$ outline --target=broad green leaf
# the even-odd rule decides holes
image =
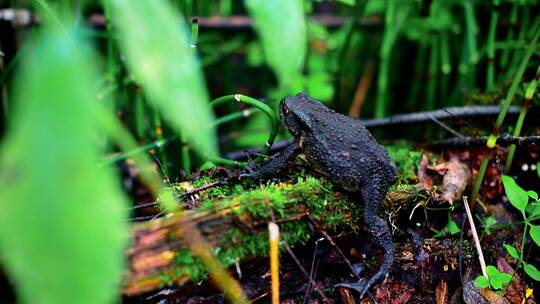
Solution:
[[[490,275],[490,277],[489,281],[494,290],[495,289],[501,289],[502,287],[502,281],[500,281],[498,276],[493,278],[492,279]]]
[[[475,281],[476,285],[480,288],[488,288],[490,284],[489,285],[489,280],[485,277],[484,276],[480,276],[475,279]]]
[[[448,222],[446,226],[446,227],[451,235],[453,235],[460,232],[460,228],[450,215],[450,213],[448,213]]]
[[[512,256],[514,258],[519,260],[519,254],[517,250],[514,246],[507,244],[503,244],[503,245],[507,250],[511,257]]]
[[[499,280],[504,284],[505,284],[509,283],[512,279],[512,274],[501,272],[499,276]]]
[[[302,0],[243,0],[254,22],[255,28],[262,42],[263,48],[268,65],[272,68],[278,79],[281,88],[290,90],[292,85],[300,75],[306,51],[307,41],[306,25]]]
[[[535,225],[531,225],[530,234],[531,237],[538,247],[539,245],[540,247],[540,226]]]
[[[535,266],[524,262],[524,269],[527,274],[532,278],[537,281],[540,281],[540,272]]]
[[[32,43],[23,55],[14,93],[14,106],[11,125],[0,150],[0,251],[2,262],[13,281],[22,303],[62,304],[67,303],[112,303],[118,300],[116,296],[123,266],[123,251],[127,244],[128,230],[125,198],[122,193],[110,167],[99,166],[102,153],[98,147],[97,123],[92,109],[97,104],[95,86],[98,77],[94,67],[98,61],[83,44],[65,33],[46,28],[35,35],[40,39],[27,43]]]
[[[518,185],[517,184],[512,177],[506,175],[502,175],[502,180],[505,190],[505,192],[511,204],[525,215],[525,209],[527,205],[529,196],[528,196],[527,192]]]
[[[495,267],[491,265],[489,265],[486,267],[486,271],[490,279],[492,278],[496,278],[499,275],[500,271]]]
[[[178,132],[184,132],[188,140],[196,151],[203,156],[213,156],[217,154],[215,130],[212,124],[213,117],[201,70],[190,44],[187,33],[186,26],[168,1],[140,1],[108,0],[113,13],[113,23],[117,26],[120,49],[125,56],[129,69],[136,79],[142,86],[150,102],[159,109],[166,121]]]
[[[527,194],[529,195],[529,197],[535,200],[538,200],[538,194],[534,191],[530,190],[528,192],[527,190]]]

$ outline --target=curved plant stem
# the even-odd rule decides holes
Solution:
[[[179,137],[176,135],[163,139],[157,139],[147,144],[140,146],[134,148],[119,154],[108,156],[100,165],[108,165],[116,163],[122,161],[139,153],[143,153],[161,146],[165,146],[177,139]],[[253,109],[248,109],[246,110],[232,113],[219,118],[214,121],[214,125],[216,126],[236,120],[241,118],[245,118],[250,116],[256,111]],[[236,166],[242,166],[241,162],[236,162],[232,160],[225,162],[220,163]]]
[[[261,154],[268,155],[271,147],[277,135],[279,124],[279,119],[275,112],[268,106],[260,101],[254,98],[247,96],[239,94],[235,94],[233,95],[228,95],[217,98],[210,102],[211,106],[215,107],[227,102],[241,102],[252,106],[262,111],[269,119],[271,123],[271,130],[268,138],[262,149]]]

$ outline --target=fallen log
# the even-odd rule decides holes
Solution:
[[[215,249],[214,253],[226,267],[250,257],[267,256],[267,233],[266,224],[274,216],[281,229],[281,239],[292,245],[306,242],[312,235],[307,215],[316,221],[321,229],[335,230],[340,227],[351,227],[358,230],[362,224],[362,211],[359,203],[349,195],[333,191],[331,182],[313,177],[298,178],[296,183],[277,183],[246,191],[241,187],[236,189],[236,193],[224,198],[216,190],[198,209],[176,213],[147,222],[134,223],[131,234],[132,244],[127,250],[128,264],[124,274],[123,291],[124,295],[136,295],[170,285],[182,285],[189,281],[198,281],[207,277],[203,264],[192,256],[182,238],[186,227],[196,227]],[[409,210],[403,206],[412,206],[412,202],[429,198],[421,185],[397,187],[389,193],[382,209],[390,216],[399,210]]]

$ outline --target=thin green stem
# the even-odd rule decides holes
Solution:
[[[515,29],[517,22],[518,12],[518,8],[519,6],[517,2],[513,2],[512,7],[510,14],[509,21],[509,28],[506,37],[505,42],[513,42],[515,35]],[[507,69],[508,67],[507,66],[509,62],[511,51],[508,49],[503,49],[502,53],[501,54],[500,64],[503,69]]]
[[[345,64],[347,64],[346,60],[347,52],[350,46],[352,40],[353,34],[357,26],[357,18],[353,17],[344,27],[348,27],[344,43],[342,45],[338,55],[338,62],[339,68],[335,76],[335,82],[334,86],[336,92],[334,98],[336,104],[341,104],[341,96],[342,78]]]
[[[40,12],[41,10],[41,15],[44,19],[48,19],[53,24],[57,26],[63,33],[67,35],[67,32],[64,26],[56,14],[53,10],[48,4],[47,1],[43,0],[34,0],[34,1],[38,6]]]
[[[540,25],[537,26],[534,36],[528,45],[517,72],[509,89],[505,99],[503,101],[494,129],[488,139],[486,145],[488,149],[483,156],[482,163],[476,178],[471,195],[471,204],[474,206],[486,170],[490,152],[495,146],[501,128],[510,105],[516,93],[528,63],[536,47],[536,45],[540,36]]]
[[[476,20],[475,11],[473,3],[469,0],[465,0],[463,3],[465,14],[466,27],[467,47],[469,51],[469,63],[473,65],[477,63],[479,58],[477,46],[478,25]]]
[[[508,111],[509,107],[521,81],[521,79],[527,67],[527,65],[532,55],[536,48],[536,45],[540,36],[540,26],[538,26],[534,35],[531,41],[528,45],[525,53],[520,64],[507,95],[503,102],[501,111],[498,116],[496,123],[496,129],[500,128]]]
[[[429,79],[427,89],[427,99],[426,110],[433,110],[435,107],[435,98],[436,100],[435,94],[436,92],[439,67],[439,61],[438,63],[439,55],[439,40],[434,36],[431,40],[431,48],[429,68]]]
[[[516,267],[517,268],[521,267],[522,263],[523,263],[525,243],[527,238],[526,236],[527,234],[527,229],[529,225],[529,223],[525,216],[525,214],[523,214],[525,221],[522,238],[520,252],[520,258]]]
[[[117,64],[118,62],[116,58],[116,52],[114,40],[111,20],[112,20],[110,5],[109,1],[103,1],[103,6],[105,17],[105,24],[107,36],[107,81],[114,82],[116,78]]]
[[[486,84],[486,90],[491,92],[494,88],[495,68],[495,54],[496,32],[499,14],[498,11],[500,0],[493,0],[492,2],[493,6],[491,14],[490,21],[489,30],[487,40],[487,55],[488,63],[487,61]]]
[[[279,119],[275,112],[271,108],[265,104],[254,98],[247,96],[239,94],[233,95],[228,95],[217,98],[210,102],[210,105],[214,107],[218,106],[227,102],[241,102],[255,107],[263,112],[269,119],[271,123],[271,130],[268,138],[261,151],[261,155],[268,155],[270,149],[277,135],[278,130],[279,126]]]
[[[450,79],[449,80],[452,69],[450,51],[449,32],[444,30],[441,34],[441,44],[440,48],[441,62],[441,75],[442,73],[440,89],[441,103],[446,105],[447,100],[449,83]]]
[[[180,134],[181,147],[181,151],[182,159],[181,158],[182,167],[185,173],[189,174],[192,168],[192,164],[190,152],[190,148],[186,137],[185,132],[181,131]],[[191,22],[191,46],[194,54],[196,54],[196,50],[198,42],[199,30],[199,25],[197,19],[193,19]],[[193,13],[191,10],[191,14]]]
[[[518,41],[526,41],[527,36],[527,32],[530,25],[531,14],[530,13],[530,8],[525,5],[522,9],[521,15],[519,19],[519,26]],[[506,73],[506,79],[511,79],[515,75],[517,70],[519,67],[519,63],[523,55],[523,50],[517,49],[511,54],[511,60]]]
[[[127,151],[107,157],[106,160],[101,163],[101,165],[108,165],[116,163],[124,160],[135,155],[140,153],[144,153],[150,150],[166,146],[178,138],[180,136],[173,136],[160,140],[155,140],[152,142],[142,146],[137,147],[128,151]],[[222,124],[228,123],[241,118],[245,118],[251,116],[255,112],[255,108],[232,113],[219,118],[214,121],[214,127]],[[229,163],[221,162],[223,164],[231,164],[237,166],[242,164],[238,162],[230,161]]]
[[[414,68],[413,77],[410,87],[410,93],[408,97],[406,102],[408,110],[413,110],[418,108],[417,104],[420,99],[420,94],[422,86],[425,82],[424,79],[426,60],[426,55],[428,47],[424,41],[420,41],[417,45],[418,49],[416,57],[414,64]]]
[[[163,130],[162,125],[161,118],[158,111],[154,109],[153,113],[154,113],[153,117],[154,127],[154,137],[159,141],[163,140]],[[168,159],[163,146],[158,146],[157,149],[158,147],[159,158],[161,159],[162,167],[166,176],[169,176],[169,164]],[[187,174],[191,171],[186,171]]]
[[[385,23],[382,45],[380,53],[380,65],[377,83],[377,98],[375,108],[375,118],[385,117],[388,106],[388,86],[389,78],[390,58],[392,47],[394,40],[394,22],[396,10],[396,0],[389,0],[386,2]]]
[[[519,116],[514,129],[513,136],[520,136],[523,125],[530,103],[532,100],[536,91],[537,86],[538,82],[538,78],[540,77],[540,65],[537,69],[535,77],[529,84],[527,88],[525,93],[523,106],[521,107]],[[504,169],[504,173],[508,174],[512,163],[516,148],[516,145],[511,145],[508,150],[508,154]]]
[[[134,90],[134,104],[135,102],[134,109],[135,131],[138,139],[140,140],[145,137],[145,117],[146,113],[145,109],[144,96],[141,88],[137,86]]]

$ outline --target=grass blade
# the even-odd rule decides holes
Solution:
[[[96,122],[91,108],[96,104],[94,86],[97,76],[91,64],[97,61],[87,50],[84,45],[55,26],[56,32],[49,29],[39,33],[39,38],[24,56],[22,69],[19,73],[15,94],[15,104],[11,129],[7,135],[0,152],[0,247],[6,268],[13,279],[22,302],[27,303],[110,303],[114,301],[123,265],[123,251],[127,243],[128,230],[125,199],[109,167],[98,166],[99,158],[102,153],[96,144]]]
[[[200,67],[191,49],[186,26],[167,1],[131,1],[109,0],[112,12],[113,22],[117,27],[120,49],[126,57],[128,68],[134,76],[137,82],[141,84],[150,103],[159,109],[164,118],[178,133],[182,131],[195,150],[202,155],[214,157],[217,153],[215,130],[212,124],[213,116],[208,103],[208,97]]]

